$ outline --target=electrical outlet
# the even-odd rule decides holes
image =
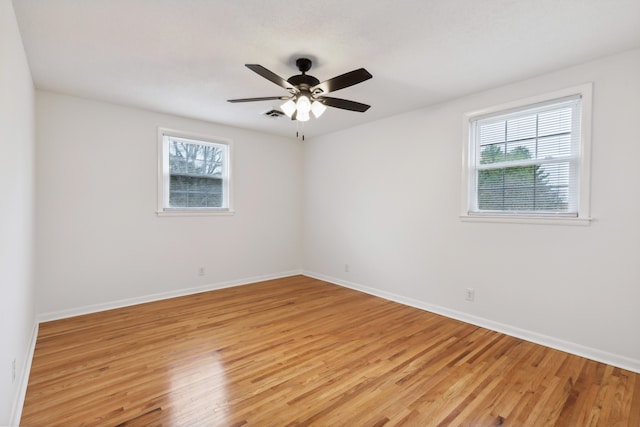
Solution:
[[[468,288],[466,289],[465,298],[466,300],[472,302],[475,300],[475,290],[472,288]]]
[[[199,267],[198,271],[198,275],[200,276],[204,276],[205,274],[205,268],[203,267]]]
[[[348,273],[350,271],[349,266],[349,264],[345,264],[344,267],[344,271]]]
[[[12,362],[12,384],[15,383],[16,379],[16,359],[14,358]]]

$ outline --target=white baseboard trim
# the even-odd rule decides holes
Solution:
[[[302,270],[294,270],[275,274],[256,276],[230,281],[209,284],[201,286],[181,289],[138,297],[131,298],[113,301],[105,303],[95,304],[64,310],[38,314],[38,322],[45,322],[83,315],[119,308],[177,297],[189,295],[259,282],[293,276],[302,274]]]
[[[396,302],[478,326],[531,342],[617,367],[640,374],[640,360],[627,357],[585,346],[528,330],[523,329],[466,313],[427,303],[423,301],[373,288],[341,279],[309,271],[303,270],[303,275],[321,280]]]
[[[37,319],[34,319],[34,325],[32,329],[29,346],[27,352],[21,372],[18,392],[15,396],[12,408],[10,419],[11,426],[19,426],[27,390],[27,389],[34,352],[38,334],[39,326]]]

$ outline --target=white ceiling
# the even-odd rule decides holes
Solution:
[[[322,81],[363,66],[374,76],[371,80],[330,94],[373,105],[365,114],[329,108],[322,118],[304,123],[307,137],[323,134],[403,112],[640,46],[640,0],[357,0],[13,0],[14,6],[36,88],[96,99],[293,137],[297,123],[284,118],[273,119],[259,114],[280,104],[267,101],[234,105],[225,101],[234,98],[287,95],[286,91],[244,67],[244,63],[257,63],[286,78],[299,73],[293,64],[300,55],[315,60],[311,73]]]

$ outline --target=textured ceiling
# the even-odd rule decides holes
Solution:
[[[640,46],[640,0],[399,0],[395,1],[347,0],[284,1],[275,0],[14,0],[14,6],[36,88],[96,99],[282,135],[294,136],[297,123],[284,118],[270,118],[259,114],[279,105],[279,101],[231,104],[225,100],[235,98],[287,95],[286,91],[245,68],[244,63],[257,63],[286,78],[298,73],[294,59],[304,55],[315,60],[311,73],[322,81],[363,66],[374,76],[371,80],[330,94],[373,105],[365,114],[329,108],[322,118],[305,123],[305,134],[312,137],[403,112]]]

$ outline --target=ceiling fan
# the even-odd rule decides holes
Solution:
[[[304,122],[309,120],[311,112],[317,119],[325,111],[327,106],[351,111],[364,112],[369,109],[370,105],[344,99],[325,96],[326,93],[336,91],[363,82],[373,77],[364,67],[321,82],[315,77],[305,74],[311,69],[312,61],[307,58],[298,58],[295,63],[301,74],[292,76],[287,81],[259,64],[244,64],[248,68],[263,77],[289,91],[290,96],[277,96],[253,98],[235,99],[227,100],[232,103],[274,100],[285,100],[281,107],[284,113],[293,120]]]

